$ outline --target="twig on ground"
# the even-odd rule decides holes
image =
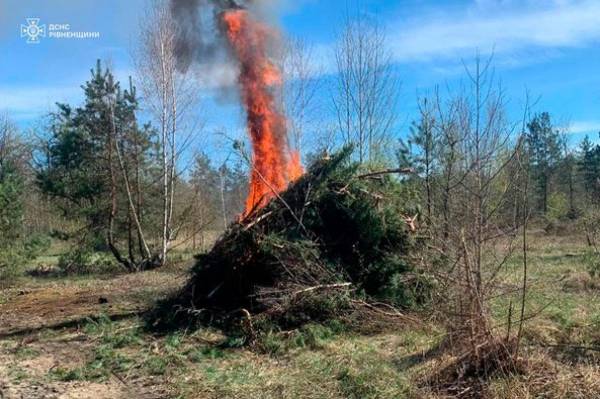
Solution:
[[[417,319],[402,313],[392,306],[388,304],[376,302],[371,304],[362,300],[352,300],[351,302],[358,305],[363,306],[379,313],[386,316],[402,318],[408,320],[417,324],[422,324],[422,322]],[[387,312],[380,309],[378,306],[385,307],[393,311]]]
[[[348,287],[352,285],[352,283],[341,283],[339,284],[319,285],[310,287],[297,291],[293,292],[292,295],[294,297],[298,295],[317,290],[326,289],[332,289],[343,288]]]

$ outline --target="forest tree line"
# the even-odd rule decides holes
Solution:
[[[48,247],[50,238],[68,243],[69,249],[61,258],[60,265],[66,271],[86,265],[96,269],[107,263],[132,272],[165,265],[169,252],[180,247],[199,251],[241,214],[245,198],[248,166],[246,160],[230,148],[227,159],[189,146],[189,137],[217,133],[203,131],[193,122],[199,108],[197,71],[183,70],[176,65],[175,46],[176,28],[167,8],[156,6],[148,10],[135,56],[138,77],[118,83],[110,67],[98,61],[83,88],[82,104],[57,104],[41,132],[24,134],[6,115],[0,123],[0,269],[6,274]],[[288,40],[281,50],[281,66],[287,81],[278,98],[287,117],[290,142],[309,161],[350,143],[354,145],[355,158],[368,168],[409,167],[415,171],[408,177],[399,177],[404,188],[402,194],[417,210],[419,228],[430,233],[445,251],[451,240],[470,240],[476,248],[501,234],[512,234],[527,220],[542,222],[545,227],[592,217],[600,199],[600,144],[589,136],[576,146],[568,140],[568,132],[555,125],[552,114],[524,109],[522,118],[513,121],[507,112],[505,93],[493,78],[492,60],[476,59],[465,71],[466,89],[433,94],[418,99],[419,114],[407,135],[399,126],[399,84],[383,30],[367,18],[348,19],[331,56],[336,68],[335,77],[323,80],[313,62],[312,46],[298,40]],[[150,121],[141,122],[143,111]]]

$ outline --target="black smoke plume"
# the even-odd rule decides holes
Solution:
[[[224,11],[231,9],[248,8],[253,1],[231,0],[170,0],[171,13],[176,22],[177,32],[175,50],[178,69],[183,70],[189,68],[192,63],[197,62],[207,65],[228,59],[224,49],[223,37],[219,26],[218,17]]]

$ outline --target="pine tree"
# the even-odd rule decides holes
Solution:
[[[154,131],[149,125],[139,126],[135,115],[139,107],[135,88],[130,80],[128,90],[122,90],[112,73],[99,62],[91,72],[91,79],[82,86],[85,95],[84,106],[74,108],[67,104],[57,104],[58,110],[53,116],[50,137],[45,147],[45,161],[38,170],[37,181],[43,192],[58,200],[66,216],[86,223],[86,244],[93,250],[110,250],[118,262],[130,270],[137,270],[151,264],[151,254],[143,235],[144,210],[149,213],[151,202],[145,201],[144,194],[154,179],[152,165]],[[126,246],[126,255],[122,254],[121,246]]]
[[[23,200],[24,178],[19,172],[14,163],[10,160],[4,160],[0,159],[0,250],[14,245],[16,241],[21,239],[22,228],[23,226],[22,220],[23,216]]]
[[[16,273],[26,256],[25,250],[24,221],[25,174],[22,162],[22,144],[16,135],[14,126],[7,119],[0,119],[0,126],[0,285],[10,280]]]
[[[550,187],[558,165],[562,159],[561,142],[561,138],[559,132],[553,127],[550,116],[547,112],[543,112],[534,116],[527,126],[527,131],[525,135],[532,181],[538,203],[537,209],[541,214],[545,214],[548,210],[548,203],[550,192]]]
[[[600,145],[594,145],[587,135],[580,145],[580,150],[581,156],[579,165],[579,169],[582,178],[584,189],[588,197],[596,204],[600,203]]]
[[[400,148],[397,155],[399,161],[400,167],[409,167],[415,170],[417,176],[423,179],[424,185],[424,200],[426,211],[427,220],[430,221],[433,216],[434,211],[433,184],[436,170],[436,163],[438,147],[438,139],[435,133],[435,120],[431,115],[427,108],[427,103],[425,102],[419,122],[413,122],[407,142],[400,140]]]
[[[200,225],[210,224],[217,228],[223,228],[221,221],[225,218],[225,225],[229,222],[224,215],[222,209],[220,173],[212,164],[210,158],[205,153],[201,153],[196,156],[193,168],[191,172],[190,183],[194,192],[194,197],[197,205],[194,210],[195,217],[197,218]]]

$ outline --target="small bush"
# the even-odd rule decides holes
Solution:
[[[546,217],[550,222],[564,220],[568,218],[570,210],[568,200],[565,194],[556,192],[550,195],[548,199],[548,209],[546,213]]]
[[[40,256],[50,248],[52,242],[51,238],[47,235],[41,234],[36,234],[29,238],[24,244],[23,250],[25,254],[28,259],[34,259]]]
[[[133,345],[138,345],[142,344],[142,340],[139,334],[140,330],[136,327],[122,329],[106,315],[102,315],[96,320],[88,319],[87,323],[83,327],[86,334],[92,336],[100,341],[100,345],[95,348],[92,357],[82,366],[70,369],[64,368],[55,368],[50,371],[51,376],[60,381],[76,381],[80,380],[91,381],[105,381],[116,373],[126,372],[136,365],[136,360],[121,353],[120,349]],[[160,367],[153,363],[148,365],[148,369],[155,370]],[[154,358],[149,358],[148,362],[153,362]]]
[[[205,358],[211,359],[211,360],[224,358],[225,356],[225,352],[221,349],[217,347],[211,347],[213,346],[209,347],[205,347],[200,350],[200,354]]]
[[[182,335],[176,334],[172,334],[165,338],[164,346],[160,349],[160,353],[155,355],[154,352],[147,358],[144,364],[149,373],[153,375],[164,375],[168,370],[174,366],[182,366],[189,357],[189,353],[187,356],[181,351],[182,339],[183,339]]]
[[[332,339],[335,335],[334,331],[330,328],[326,326],[317,324],[309,324],[302,327],[297,333],[294,338],[294,342],[297,347],[307,347],[313,349],[317,349],[322,348],[324,344]]]
[[[95,349],[93,358],[83,366],[70,369],[62,368],[55,368],[50,371],[50,375],[60,381],[75,381],[79,380],[86,381],[105,381],[110,378],[113,374],[126,372],[134,366],[134,361],[128,357],[118,353],[112,345],[108,344],[104,344]]]
[[[587,243],[591,247],[597,247],[600,242],[600,210],[595,207],[590,207],[592,208],[586,210],[584,214],[579,223],[582,231],[585,234]]]
[[[592,278],[600,277],[600,255],[594,251],[588,251],[584,257],[584,262],[587,271]]]
[[[63,274],[105,274],[114,273],[120,270],[115,260],[110,254],[102,252],[95,252],[85,249],[78,248],[60,256],[58,263],[58,267]]]
[[[24,265],[26,260],[21,251],[17,249],[13,248],[6,248],[1,250],[0,251],[0,285],[8,285],[12,283],[20,273]]]
[[[110,319],[107,315],[102,315],[96,320],[88,319],[87,323],[84,328],[84,330],[87,334],[101,337],[103,343],[112,345],[115,348],[122,348],[134,344],[141,344],[141,339],[139,335],[140,329],[136,327],[127,329],[120,331],[117,324]]]
[[[51,245],[49,237],[42,235],[36,235],[25,241],[19,240],[11,245],[0,248],[0,281],[3,285],[10,284],[21,274],[27,262],[36,258]]]
[[[86,376],[83,373],[81,368],[68,369],[61,367],[57,367],[50,370],[50,375],[59,381],[66,382],[85,380]]]
[[[156,376],[160,375],[164,375],[168,367],[168,362],[165,358],[157,356],[153,356],[146,360],[145,365],[149,373]]]

